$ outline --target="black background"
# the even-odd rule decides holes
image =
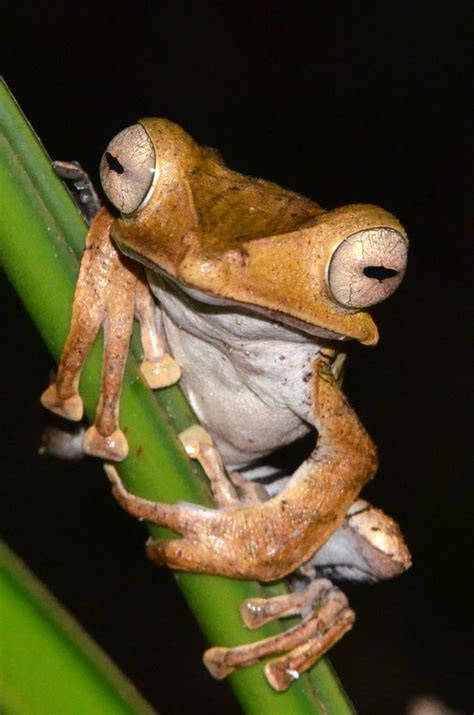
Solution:
[[[460,188],[463,159],[460,85],[464,67],[463,37],[468,18],[461,5],[382,2],[347,5],[336,2],[172,3],[91,4],[12,3],[3,24],[2,65],[6,80],[53,158],[77,159],[95,176],[101,153],[113,134],[143,116],[165,116],[178,122],[200,143],[218,147],[233,169],[270,179],[307,195],[328,207],[354,202],[375,202],[398,215],[412,239],[408,276],[397,294],[374,312],[382,337],[377,349],[351,346],[345,391],[381,450],[381,469],[365,495],[399,520],[413,553],[414,566],[405,576],[387,584],[346,589],[359,616],[355,629],[333,651],[332,660],[361,714],[402,714],[411,696],[432,692],[463,712],[471,712],[469,635],[472,600],[469,590],[471,495],[467,470],[470,448],[467,426],[470,363],[467,358],[472,257],[462,238]],[[97,462],[63,465],[35,456],[45,416],[37,400],[48,379],[51,359],[20,304],[2,276],[3,369],[2,528],[6,539],[164,715],[183,712],[239,712],[225,684],[212,682],[199,661],[204,644],[168,572],[152,568],[143,555],[144,528],[116,507]]]

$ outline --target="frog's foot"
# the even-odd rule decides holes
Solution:
[[[157,541],[149,541],[147,547],[155,545],[165,550],[169,547],[170,554],[177,548],[178,552],[178,559],[187,549],[190,553],[194,550],[199,551],[199,539],[197,532],[207,519],[212,520],[216,514],[215,510],[195,505],[182,503],[172,504],[151,501],[128,492],[123,483],[115,467],[109,463],[103,466],[112,487],[112,493],[119,504],[129,513],[134,516],[166,527],[190,539],[164,539]],[[198,517],[198,522],[196,526],[194,516]],[[184,565],[178,568],[186,568]]]
[[[83,401],[78,393],[69,394],[68,396],[61,396],[60,391],[56,383],[52,383],[43,393],[41,397],[41,402],[45,408],[58,415],[66,419],[73,421],[80,421],[83,416]]]
[[[250,628],[255,628],[275,618],[296,615],[300,615],[302,620],[299,624],[281,634],[246,645],[232,648],[215,647],[208,649],[204,655],[204,663],[214,677],[220,679],[232,673],[234,669],[250,665],[266,657],[279,653],[286,654],[268,662],[264,668],[266,677],[271,686],[278,691],[284,691],[305,671],[309,668],[351,628],[356,614],[349,608],[346,596],[327,579],[316,579],[305,590],[267,599],[251,599],[243,603],[241,612],[244,623]]]
[[[157,389],[169,386],[178,382],[181,376],[181,370],[178,364],[171,355],[165,353],[163,356],[155,360],[143,360],[140,366],[140,370],[148,385],[152,389]]]
[[[104,466],[107,475],[113,486],[112,491],[114,497],[123,508],[134,516],[168,528],[183,536],[183,538],[148,540],[146,547],[149,558],[157,564],[180,570],[228,575],[236,577],[246,577],[246,571],[241,569],[239,559],[233,559],[226,548],[227,524],[220,524],[222,511],[182,502],[171,504],[150,501],[128,492],[122,482],[115,467],[109,464]],[[221,550],[217,545],[219,541],[222,546]],[[235,542],[231,540],[231,548]]]

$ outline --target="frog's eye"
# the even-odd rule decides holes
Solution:
[[[331,292],[336,301],[345,307],[354,309],[365,308],[382,301],[394,292],[402,280],[406,266],[408,245],[406,239],[394,229],[383,227],[360,231],[343,240],[335,250],[329,263],[328,276],[328,284]]]
[[[103,155],[100,166],[100,173],[102,185],[107,196],[114,206],[123,214],[130,214],[145,203],[150,195],[155,173],[156,160],[154,147],[148,135],[142,125],[136,124],[123,130],[112,139]]]

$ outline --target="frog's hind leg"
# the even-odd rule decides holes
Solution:
[[[281,634],[247,645],[231,648],[211,648],[205,653],[204,661],[214,678],[224,678],[236,668],[252,664],[267,656],[282,653],[286,654],[269,662],[265,667],[265,674],[272,687],[279,691],[287,689],[292,681],[319,659],[351,627],[354,620],[354,612],[349,608],[345,595],[327,579],[316,579],[309,584],[305,590],[268,599],[251,599],[243,603],[241,611],[244,622],[249,628],[255,628],[275,618],[296,615],[303,617],[301,623]],[[147,553],[154,562],[172,568],[194,572],[223,573],[222,569],[215,567],[215,555],[209,549],[207,539],[201,540],[202,529],[206,527],[209,534],[213,534],[220,513],[215,510],[188,504],[168,504],[150,501],[129,493],[124,487],[116,470],[112,465],[105,465],[106,473],[113,485],[113,494],[122,507],[135,516],[171,529],[185,538],[150,540],[147,544]],[[214,537],[220,538],[217,529]]]
[[[214,677],[221,679],[230,674],[234,669],[250,665],[266,657],[280,653],[285,654],[265,664],[265,675],[271,686],[278,691],[286,690],[293,681],[309,668],[351,628],[356,614],[349,608],[346,596],[327,579],[315,579],[304,590],[267,599],[262,598],[246,600],[240,610],[246,627],[256,628],[275,618],[298,615],[303,619],[299,624],[280,634],[246,645],[230,648],[216,647],[208,649],[204,655],[204,663]]]

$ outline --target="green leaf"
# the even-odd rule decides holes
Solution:
[[[133,686],[81,628],[64,610],[10,550],[0,540],[0,709],[3,715],[80,715],[96,713],[103,715],[152,715],[156,712],[146,703]]]
[[[50,167],[50,161],[4,85],[0,89],[0,190],[3,199],[0,215],[0,261],[54,357],[58,358],[68,330],[75,279],[78,269],[77,256],[83,243],[86,230],[67,192]],[[175,387],[152,393],[141,379],[136,358],[132,353],[126,368],[121,405],[121,427],[126,432],[130,448],[129,457],[118,467],[121,476],[130,491],[150,499],[171,502],[179,500],[211,504],[208,486],[195,465],[190,464],[175,434],[196,421],[179,388]],[[275,693],[264,679],[262,664],[257,664],[234,673],[228,680],[244,711],[258,715],[321,713],[341,714],[352,713],[353,709],[326,662],[322,661],[284,693]],[[271,623],[255,631],[246,630],[240,621],[239,606],[243,599],[265,594],[260,584],[203,575],[178,573],[176,579],[210,644],[231,646],[253,641],[280,632],[282,625]],[[81,391],[89,418],[93,418],[99,394],[101,363],[101,345],[99,340],[92,353],[81,378]],[[271,594],[284,592],[286,586],[282,583],[271,587]],[[150,526],[152,536],[161,533],[156,527]]]

